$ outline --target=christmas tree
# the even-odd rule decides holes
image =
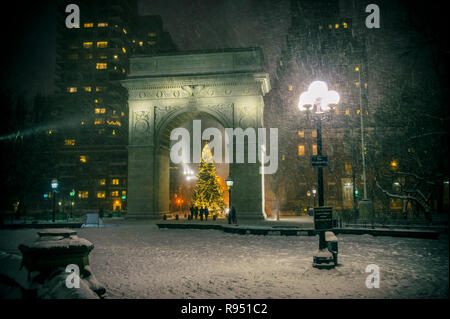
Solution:
[[[206,206],[211,211],[220,211],[225,207],[223,192],[219,182],[219,177],[216,172],[212,153],[207,143],[203,148],[202,153],[201,162],[199,166],[198,183],[197,183],[193,192],[192,202],[194,206],[201,207]]]

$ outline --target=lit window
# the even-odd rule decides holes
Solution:
[[[102,119],[97,119],[95,120],[94,121],[94,125],[99,125],[104,124],[104,120]]]
[[[116,133],[114,129],[112,132],[112,135],[116,135]]]
[[[105,55],[101,55],[103,56],[99,56],[99,59],[107,59],[107,56]]]
[[[312,137],[317,137],[317,130],[312,130]]]
[[[123,197],[124,196],[126,195],[126,191],[124,189],[122,192]]]
[[[141,40],[139,43],[139,46],[143,47],[141,46],[143,46],[143,42]]]
[[[359,67],[357,65],[355,68],[355,71],[359,72],[357,71],[359,71]]]
[[[347,175],[351,175],[352,173],[352,165],[349,163],[345,163],[345,171]]]
[[[283,61],[280,60],[280,66],[283,66]]]
[[[114,59],[118,59],[118,55],[114,55],[113,57]]]
[[[100,179],[99,181],[99,185],[103,185],[102,186],[106,185],[106,179]]]
[[[358,87],[360,87],[360,82],[355,82],[355,86]]]
[[[148,35],[150,37],[156,37],[156,33],[154,32],[149,32]]]
[[[358,109],[357,111],[356,109],[356,114],[360,114],[360,109]]]
[[[334,27],[330,24],[328,25],[329,29],[332,29]]]
[[[364,83],[364,86],[367,90],[368,84],[367,83]]]
[[[103,102],[103,98],[96,98],[95,100],[94,98],[94,103],[98,104],[96,103],[102,103]]]
[[[93,59],[93,54],[87,54],[86,57],[86,59]]]
[[[112,191],[111,194],[111,196],[115,197],[119,196],[119,191]]]
[[[95,25],[93,23],[84,23],[84,28],[91,28]]]
[[[51,130],[49,130],[48,133],[50,135],[54,132]]]
[[[122,29],[122,30],[124,34],[127,34],[127,32],[125,28]]]
[[[349,115],[350,113],[349,109],[346,109],[345,111],[345,115]]]
[[[78,198],[82,198],[84,199],[88,198],[88,191],[79,191],[78,194]]]
[[[98,42],[97,43],[97,48],[106,48],[108,46],[108,42],[106,41],[100,41]]]
[[[155,45],[156,43],[156,41],[148,41],[147,43],[150,45]]]
[[[122,47],[123,54],[124,53],[126,53],[126,51],[125,47]]]
[[[92,90],[93,89],[89,86],[86,86],[85,88],[84,86],[84,90],[87,92],[91,92]]]
[[[104,108],[95,108],[95,114],[104,114],[106,113],[106,109]]]
[[[66,139],[64,143],[64,145],[69,146],[75,146],[75,139]]]
[[[119,185],[119,179],[112,179],[112,185]]]
[[[338,29],[339,28],[339,24],[335,24],[335,29]]]
[[[108,23],[104,22],[100,22],[102,23],[98,23],[98,27],[108,27]]]
[[[84,48],[91,48],[93,46],[93,42],[84,42],[83,45]]]
[[[282,159],[284,161],[285,159],[285,155],[282,155],[281,157],[281,161]]]
[[[298,156],[304,156],[305,154],[305,146],[303,145],[298,145]]]
[[[336,113],[334,114],[339,115],[339,111],[336,107],[335,112]]]
[[[289,91],[292,91],[293,90],[293,86],[291,85],[289,85],[288,88]]]
[[[343,22],[342,26],[343,24],[343,28],[347,28],[348,26],[349,25],[345,22]]]
[[[304,131],[298,131],[298,136],[302,138],[304,138]]]
[[[119,126],[119,127],[121,126],[121,122],[119,121],[107,121],[107,124],[110,125],[115,126]]]
[[[97,194],[97,198],[105,198],[106,196],[106,195],[105,191],[98,191]]]
[[[77,91],[77,87],[68,87],[67,90],[67,92],[72,93],[76,93]]]
[[[312,146],[312,151],[313,155],[317,155],[317,146],[318,145],[314,144]]]
[[[121,116],[125,116],[125,113],[123,112],[121,112]]]
[[[87,161],[87,159],[85,155],[81,155],[80,158],[80,162],[82,163],[86,163]]]
[[[96,69],[107,69],[107,63],[97,63],[96,65]]]

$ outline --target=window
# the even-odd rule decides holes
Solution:
[[[305,146],[301,144],[299,145],[298,146],[298,156],[304,156],[305,154]]]
[[[313,144],[312,147],[312,151],[313,155],[317,155],[317,144]]]
[[[347,175],[351,175],[352,173],[352,165],[349,163],[345,163],[345,172]]]
[[[84,42],[83,45],[84,48],[92,48],[93,44],[93,42]]]
[[[66,139],[64,143],[65,146],[75,146],[75,139]]]
[[[112,179],[112,185],[119,185],[119,179]]]
[[[93,59],[93,54],[87,54],[86,57],[86,59]]]
[[[105,198],[106,196],[106,195],[105,191],[98,191],[97,194],[97,198]]]
[[[143,46],[143,42],[141,40],[139,43],[139,46],[143,47],[141,46]]]
[[[279,64],[281,65],[279,66],[283,66],[283,61],[281,59]]]
[[[80,158],[80,162],[82,163],[86,163],[87,161],[87,159],[85,155],[81,155]]]
[[[355,68],[356,73],[357,72],[359,71],[359,67],[357,65]]]
[[[281,157],[281,161],[282,159],[284,161],[285,159],[285,155],[282,155]]]
[[[88,191],[79,191],[78,194],[78,198],[80,198],[84,199],[88,198]]]
[[[148,41],[148,43],[147,41],[148,45],[155,45],[156,43],[156,41]]]
[[[96,92],[106,91],[106,87],[96,87]]]
[[[72,93],[76,93],[77,91],[77,87],[68,87],[67,90],[67,92]]]
[[[328,26],[329,29],[332,29],[333,27],[330,23]]]
[[[112,197],[115,197],[119,196],[119,191],[112,191],[111,194]]]
[[[84,86],[84,90],[87,92],[91,92],[92,90],[93,89],[89,86],[86,86],[85,88]]]
[[[102,22],[98,23],[98,25],[99,29],[101,27],[108,27],[108,23],[106,22]]]
[[[122,196],[125,196],[126,195],[126,191],[124,189],[122,192]]]
[[[360,109],[358,109],[357,111],[356,109],[356,114],[358,114],[359,116],[360,112]]]
[[[112,132],[112,135],[116,135],[116,133],[114,129]]]
[[[94,24],[90,22],[91,23],[84,23],[84,28],[91,28],[95,25]]]
[[[338,29],[339,28],[339,24],[335,24],[335,29]]]
[[[312,137],[317,137],[317,130],[312,130]]]
[[[106,55],[103,55],[99,56],[99,59],[107,59],[107,56]]]
[[[95,114],[104,114],[106,113],[106,109],[104,108],[95,108]]]
[[[111,120],[107,121],[107,124],[113,126],[119,126],[119,127],[121,126],[121,122],[119,121],[114,121]]]
[[[396,160],[392,160],[390,164],[392,170],[396,170],[398,167],[398,162]]]
[[[149,32],[148,35],[150,37],[156,37],[156,32]]]
[[[99,181],[99,185],[103,185],[102,186],[106,185],[106,179],[100,179]]]
[[[124,27],[122,30],[124,34],[127,34],[127,31]]]
[[[114,59],[118,59],[118,55],[114,55],[113,57]]]
[[[349,115],[350,114],[349,109],[346,109],[345,111],[345,115]]]
[[[98,42],[97,43],[97,48],[106,48],[108,46],[108,42],[106,41],[100,41]]]
[[[99,104],[97,103],[102,103],[103,102],[103,98],[96,98],[95,100],[94,98],[94,103]]]
[[[104,124],[104,120],[102,119],[97,119],[94,121],[94,125],[99,125]]]
[[[304,131],[298,131],[298,136],[302,138],[304,138]]]
[[[107,69],[107,63],[96,63],[96,69],[100,69],[99,70],[103,69]]]
[[[358,87],[360,87],[360,82],[355,82],[355,86]]]
[[[289,91],[292,91],[293,90],[293,86],[291,85],[289,85],[288,88]]]
[[[125,48],[126,47],[122,47],[123,54],[124,53],[126,53],[127,52]]]
[[[349,25],[345,22],[342,23],[343,27],[343,28],[347,28],[348,26]]]

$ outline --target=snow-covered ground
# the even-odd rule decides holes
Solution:
[[[449,276],[449,254],[448,235],[443,235],[439,240],[435,240],[347,235],[339,235],[339,266],[332,270],[319,270],[312,267],[312,256],[318,246],[318,238],[303,236],[266,236],[230,234],[215,230],[193,230],[159,229],[153,224],[126,224],[113,227],[77,229],[78,235],[94,243],[95,247],[90,256],[90,263],[97,278],[107,289],[106,298],[448,298]],[[2,230],[0,234],[0,251],[19,254],[17,247],[22,241],[37,238],[36,230]],[[365,269],[368,264],[377,264],[380,269],[380,288],[367,289],[365,285],[366,277]]]

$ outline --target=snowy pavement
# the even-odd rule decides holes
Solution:
[[[448,235],[442,235],[439,240],[383,237],[373,237],[369,235],[339,235],[339,266],[332,270],[319,270],[312,267],[312,257],[318,246],[318,238],[305,236],[267,236],[231,234],[215,230],[197,230],[159,229],[153,224],[125,224],[113,227],[77,229],[78,235],[91,241],[95,247],[90,256],[90,263],[97,278],[107,289],[106,298],[344,298],[448,298],[449,274],[449,254]],[[17,247],[23,241],[37,238],[36,230],[0,230],[0,251],[19,254]],[[368,264],[377,264],[380,269],[380,288],[367,289],[365,283],[368,274],[365,270]]]

